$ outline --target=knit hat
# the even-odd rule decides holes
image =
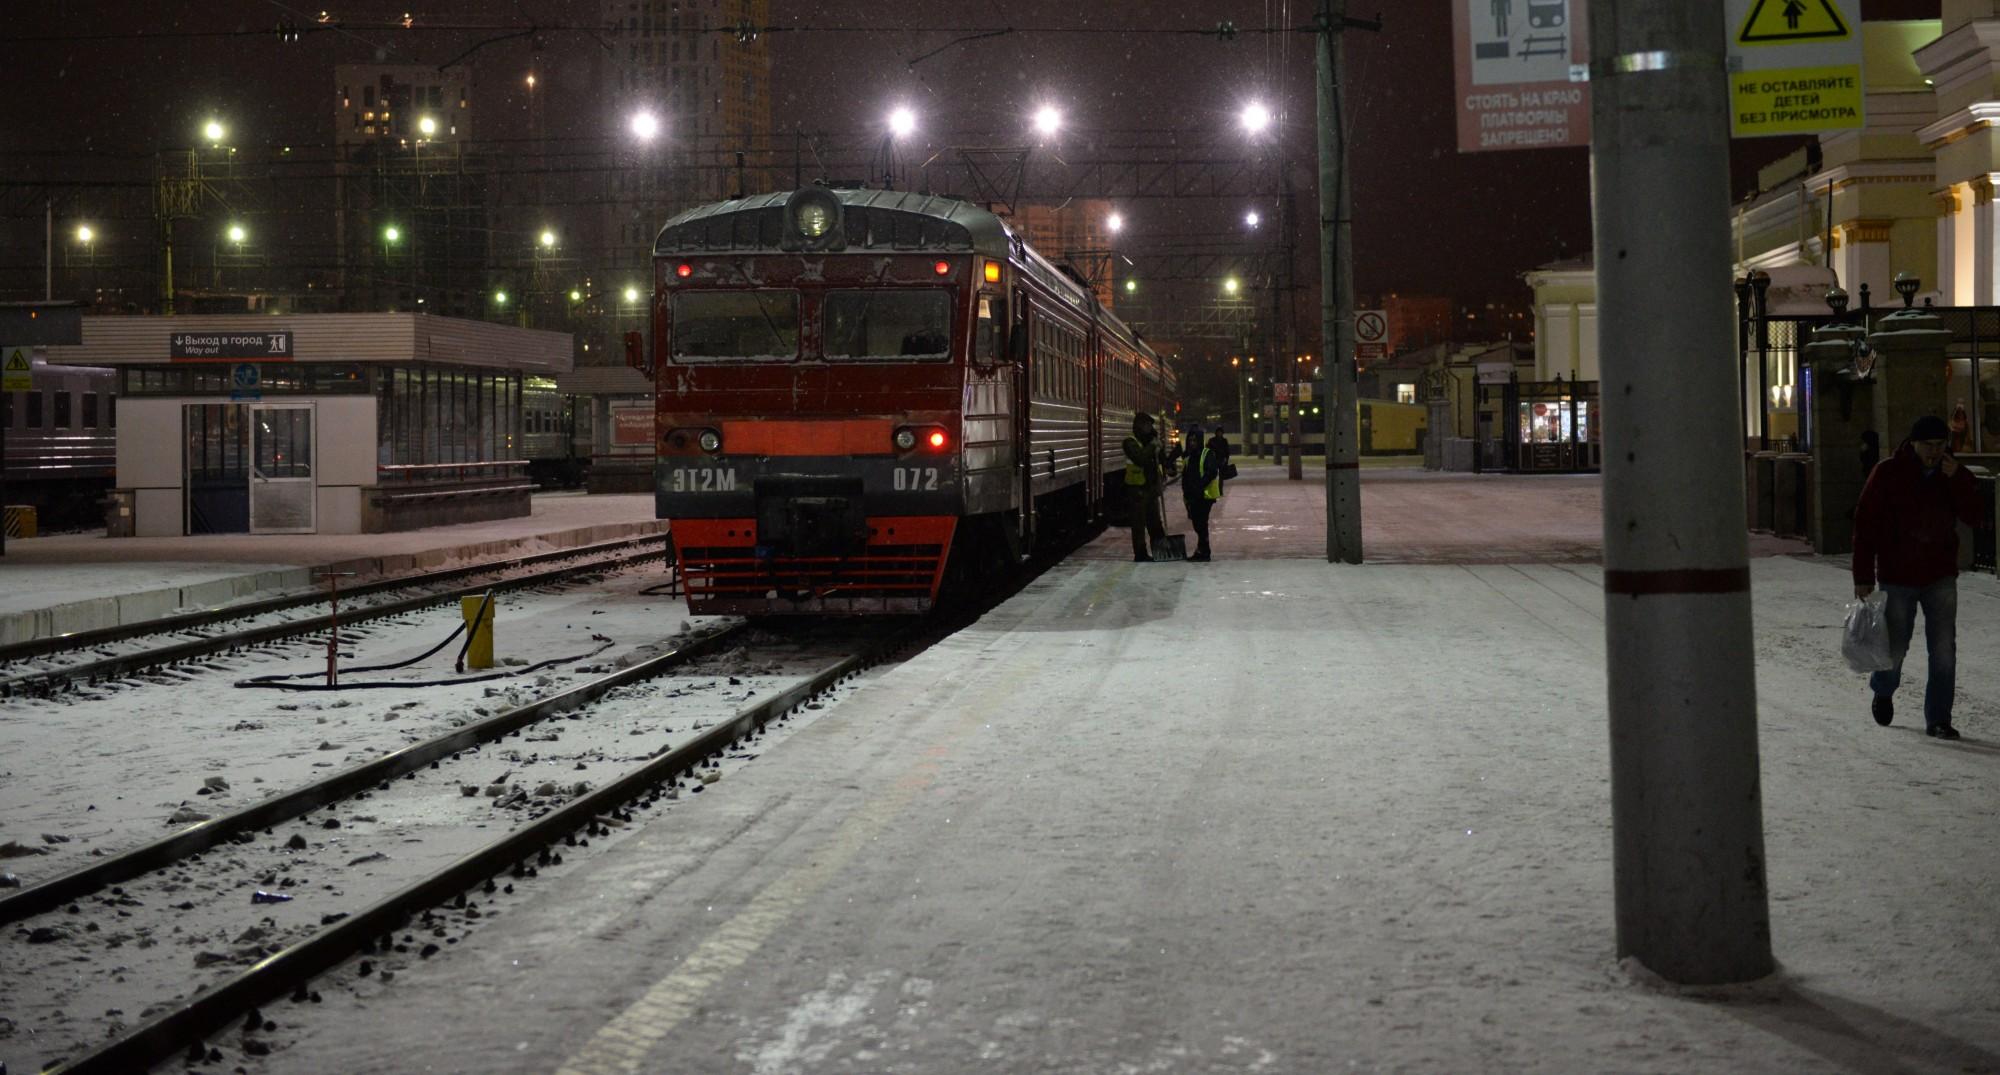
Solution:
[[[1949,431],[1947,425],[1943,419],[1934,415],[1924,415],[1916,420],[1911,429],[1908,438],[1912,441],[1937,440],[1945,440],[1949,438]]]

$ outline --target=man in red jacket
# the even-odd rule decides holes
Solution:
[[[1915,422],[1905,443],[1870,473],[1856,509],[1852,571],[1856,598],[1867,598],[1879,580],[1886,596],[1885,611],[1895,666],[1870,675],[1873,715],[1878,725],[1890,725],[1894,711],[1891,697],[1900,682],[1903,662],[1912,637],[1916,611],[1923,609],[1929,665],[1924,707],[1927,736],[1950,740],[1961,738],[1950,722],[1955,686],[1955,627],[1958,542],[1956,523],[1982,526],[1976,480],[1945,449],[1950,430],[1940,417],[1926,415]]]

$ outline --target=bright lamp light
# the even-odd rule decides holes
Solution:
[[[1034,126],[1036,131],[1043,136],[1052,136],[1060,129],[1062,121],[1061,113],[1053,106],[1045,105],[1037,110],[1034,117]]]
[[[650,111],[639,111],[632,115],[629,122],[630,129],[634,136],[643,141],[650,141],[656,137],[660,130],[660,119]]]
[[[892,135],[900,138],[912,134],[916,128],[916,116],[913,110],[905,106],[899,106],[890,113],[889,120],[889,128]]]
[[[1268,107],[1261,102],[1252,102],[1244,107],[1241,113],[1241,123],[1248,132],[1253,134],[1260,133],[1270,126],[1273,117]]]

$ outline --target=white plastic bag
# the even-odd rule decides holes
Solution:
[[[1879,589],[1867,598],[1853,601],[1847,607],[1843,634],[1842,653],[1851,669],[1859,674],[1888,670],[1894,665],[1885,610],[1885,598]]]

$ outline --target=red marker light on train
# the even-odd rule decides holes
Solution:
[[[938,450],[944,448],[947,442],[946,434],[941,430],[934,430],[928,434],[927,442],[933,450]]]
[[[683,279],[691,277],[693,271],[691,264],[683,263],[676,268],[676,275]]]
[[[933,268],[936,274],[941,276],[949,274],[951,270],[951,266],[948,261],[940,260],[935,263]]]

